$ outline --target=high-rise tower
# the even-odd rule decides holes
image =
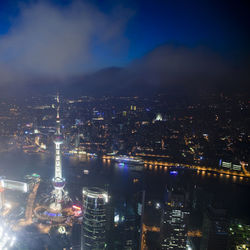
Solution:
[[[51,204],[51,208],[55,210],[61,210],[61,204],[63,200],[63,189],[65,184],[65,180],[62,176],[62,170],[61,155],[60,146],[63,142],[63,139],[61,134],[60,123],[60,116],[59,112],[60,108],[60,104],[59,95],[57,95],[57,107],[56,126],[56,130],[54,142],[55,144],[55,175],[53,179],[53,184],[54,188],[53,193],[55,202]]]
[[[187,248],[187,225],[189,214],[187,207],[187,193],[183,189],[176,187],[172,187],[166,190],[166,198],[165,205],[162,212],[161,225],[161,249],[174,249],[179,250]]]
[[[108,193],[102,189],[96,188],[83,188],[82,192],[83,202],[83,216],[81,242],[81,250],[102,250],[106,248],[106,241],[105,237],[106,231],[106,207],[108,200]]]

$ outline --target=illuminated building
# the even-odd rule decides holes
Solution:
[[[0,221],[0,249],[8,249],[12,248],[15,244],[16,239],[15,235],[11,231],[9,225],[5,223],[1,218]]]
[[[3,208],[4,204],[4,189],[0,187],[0,210]]]
[[[167,190],[167,199],[164,208],[162,212],[161,225],[160,233],[161,231],[161,249],[186,249],[187,241],[187,222],[189,213],[186,208],[186,196],[184,191],[171,188],[170,190]]]
[[[136,111],[137,107],[135,105],[131,105],[130,108],[131,111]]]
[[[50,207],[55,210],[61,210],[62,207],[61,204],[63,200],[63,189],[65,184],[65,180],[62,176],[62,168],[61,155],[60,146],[63,142],[63,140],[60,129],[60,122],[59,107],[60,109],[59,102],[59,97],[57,94],[57,113],[56,120],[57,126],[56,130],[54,144],[55,142],[55,175],[53,179],[53,184],[54,188],[53,192],[54,200]]]
[[[233,249],[241,250],[246,249],[250,249],[250,225],[248,225],[239,221],[235,220],[230,224],[229,230],[229,234],[230,234],[229,238],[230,238],[229,246]]]
[[[4,179],[6,178],[1,178],[0,181],[0,211],[5,205],[6,207],[5,200],[4,193],[6,189],[8,190],[19,191],[25,193],[27,193],[29,190],[29,184],[25,182],[21,182],[12,180]]]
[[[97,188],[83,188],[82,192],[83,206],[83,217],[81,237],[81,249],[84,250],[105,249],[106,245],[106,205],[108,201],[108,196],[107,192],[101,189]]]
[[[164,121],[163,120],[163,118],[161,114],[159,113],[158,113],[153,121],[154,122]]]

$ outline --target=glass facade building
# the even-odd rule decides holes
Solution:
[[[141,228],[141,223],[143,210],[142,207],[142,192],[134,194],[129,197],[123,197],[121,196],[114,201],[113,202],[114,211],[113,216],[113,227],[110,234],[112,240],[109,245],[109,249],[116,250],[121,250],[119,249],[128,250],[136,250],[140,249],[139,244],[140,246]]]
[[[83,216],[81,242],[81,249],[86,250],[94,250],[105,249],[106,245],[106,205],[108,201],[108,196],[107,192],[101,189],[97,188],[83,188],[82,194],[83,204]]]
[[[229,249],[228,242],[229,238],[229,234],[228,230],[229,226],[229,221],[227,217],[227,212],[225,209],[219,208],[214,204],[208,207],[205,211],[203,217],[202,236],[201,245],[201,249],[204,250],[210,250],[217,249],[224,250]]]

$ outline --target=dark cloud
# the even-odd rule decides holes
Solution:
[[[20,9],[20,15],[14,20],[9,32],[7,34],[0,37],[0,83],[19,81],[26,81],[31,78],[41,76],[64,77],[74,73],[85,72],[98,64],[95,59],[92,53],[93,42],[96,44],[101,43],[106,44],[114,39],[117,41],[122,40],[122,34],[123,28],[130,15],[130,11],[119,8],[119,16],[115,15],[106,15],[93,6],[79,1],[73,1],[72,5],[61,7],[52,5],[41,1],[35,4],[27,5],[23,5]]]
[[[95,73],[72,79],[68,82],[74,82],[72,89],[82,90],[82,93],[99,94],[111,94],[115,93],[122,94],[134,94],[153,93],[159,91],[165,91],[170,88],[173,88],[192,91],[195,89],[220,88],[240,87],[248,83],[248,72],[246,67],[247,63],[235,64],[226,60],[212,51],[204,47],[189,48],[184,46],[163,45],[155,49],[140,59],[135,61],[125,68],[108,68]]]
[[[130,66],[131,70],[137,72],[135,73],[141,75],[142,79],[149,84],[164,84],[168,85],[186,83],[204,83],[208,81],[222,81],[225,79],[232,69],[232,65],[230,65],[221,57],[210,50],[203,47],[190,48],[183,46],[164,45],[157,48]]]
[[[240,86],[241,83],[248,83],[249,75],[247,68],[250,63],[229,61],[216,53],[204,47],[198,47],[176,46],[167,44],[159,47],[123,68],[112,68],[104,69],[95,73],[87,73],[101,65],[93,51],[93,47],[104,49],[107,44],[119,49],[119,43],[125,40],[123,34],[126,23],[133,13],[129,10],[118,6],[108,15],[102,12],[94,6],[80,1],[74,1],[69,5],[61,7],[41,2],[30,5],[23,5],[20,9],[20,14],[14,21],[8,33],[0,38],[0,85],[9,87],[6,83],[12,83],[16,88],[19,84],[21,88],[25,83],[29,86],[36,84],[36,87],[42,86],[46,90],[46,84],[63,88],[66,92],[75,91],[75,93],[105,94],[120,93],[136,93],[162,89],[171,86],[183,86],[183,88],[207,86],[222,84]],[[114,58],[115,54],[104,51],[110,58]]]

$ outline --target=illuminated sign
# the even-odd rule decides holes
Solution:
[[[232,167],[233,170],[241,171],[241,165],[239,165],[233,164]]]
[[[241,171],[241,165],[235,164],[230,163],[232,162],[222,162],[222,166],[223,168],[227,168],[232,170]]]
[[[119,219],[119,214],[118,214],[114,216],[114,222],[117,223],[118,223],[120,218]]]
[[[138,203],[138,207],[137,211],[138,215],[140,215],[141,217],[142,213],[142,204],[140,203]]]
[[[231,164],[231,162],[222,162],[222,167],[231,169],[232,162]]]
[[[61,234],[65,234],[66,232],[66,230],[64,226],[60,226],[58,230],[59,233]]]
[[[77,210],[81,210],[81,207],[74,205],[71,207]]]

